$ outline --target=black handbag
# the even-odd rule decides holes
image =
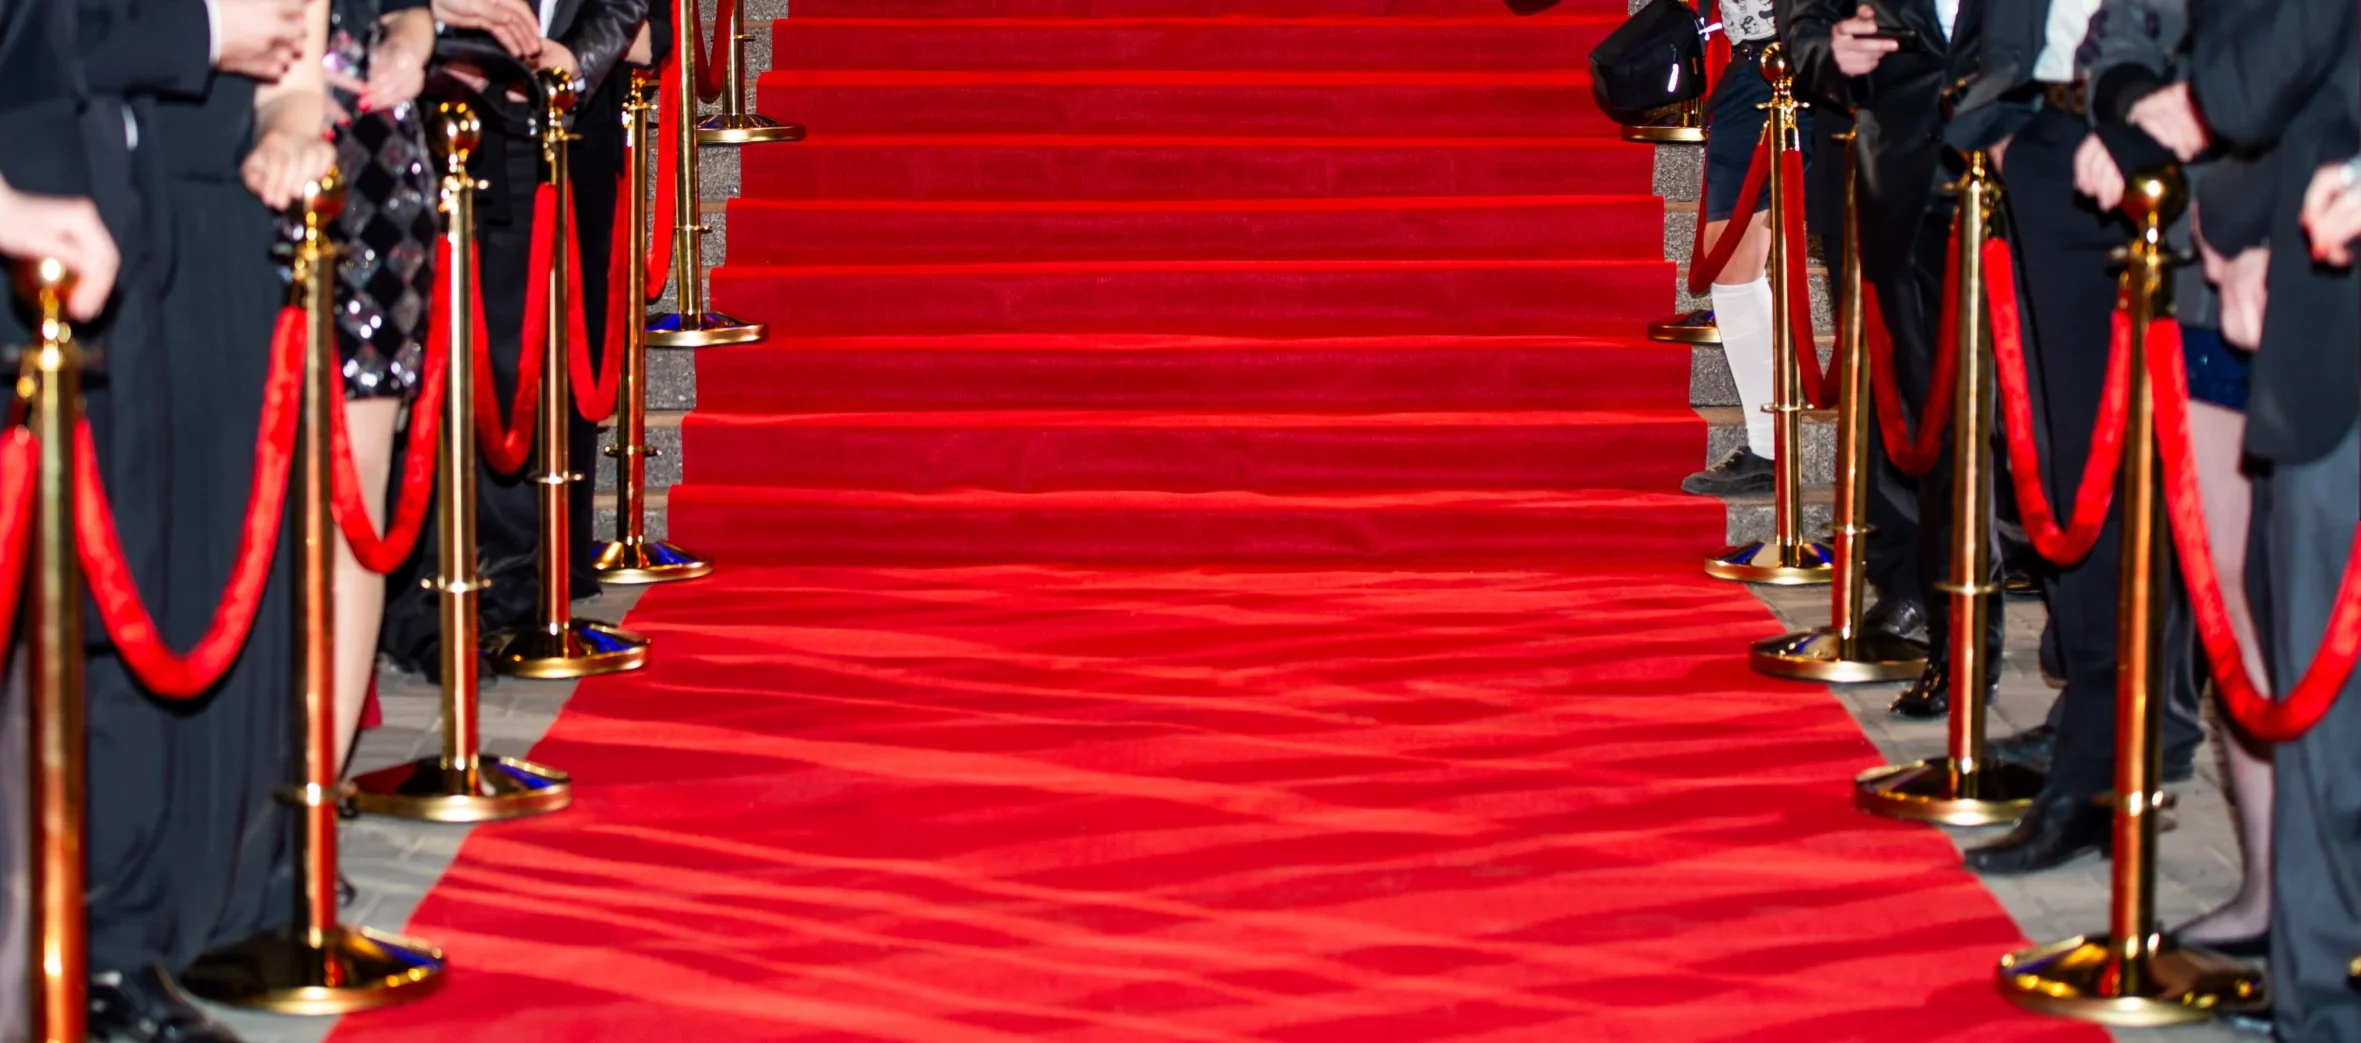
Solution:
[[[1695,99],[1705,91],[1703,24],[1694,9],[1679,0],[1652,0],[1599,43],[1590,54],[1594,96],[1601,109],[1621,123],[1641,122],[1653,111]]]

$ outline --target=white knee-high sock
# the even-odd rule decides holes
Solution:
[[[1710,288],[1725,357],[1737,388],[1750,449],[1764,458],[1775,458],[1774,416],[1765,410],[1772,398],[1772,296],[1767,277],[1749,283],[1730,285],[1715,283]]]

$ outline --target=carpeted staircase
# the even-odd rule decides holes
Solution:
[[[758,107],[811,125],[810,142],[746,150],[714,296],[721,307],[774,323],[771,343],[698,356],[695,409],[679,427],[686,477],[669,495],[671,534],[721,561],[921,564],[1015,560],[1465,563],[1581,558],[1609,528],[1626,551],[1692,558],[1766,510],[1739,503],[1729,518],[1671,488],[1737,432],[1708,351],[1645,343],[1635,331],[1674,306],[1661,181],[1648,148],[1622,143],[1589,103],[1584,57],[1623,5],[1593,0],[1518,19],[1490,0],[1313,0],[1290,3],[804,0],[775,27]]]

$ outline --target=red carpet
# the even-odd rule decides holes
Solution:
[[[585,683],[536,755],[577,774],[581,802],[562,816],[478,829],[412,924],[458,966],[443,996],[344,1022],[337,1040],[1089,1041],[2100,1040],[2098,1032],[2017,1015],[1991,992],[1992,960],[2020,937],[1938,834],[1853,813],[1847,783],[1875,754],[1825,690],[1753,678],[1738,652],[1774,625],[1752,596],[1696,572],[1724,525],[1722,506],[1673,492],[1704,455],[1704,426],[1687,405],[1691,355],[1635,336],[1674,301],[1646,148],[1619,143],[1589,102],[1581,56],[1621,16],[1620,0],[1574,0],[1521,20],[1492,0],[795,0],[760,107],[812,126],[809,143],[748,151],[716,303],[775,325],[771,344],[699,356],[699,408],[684,424],[687,478],[670,496],[674,538],[725,564],[712,580],[652,591],[630,620],[658,642],[650,671]]]

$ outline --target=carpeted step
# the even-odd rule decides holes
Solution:
[[[758,111],[843,134],[1136,134],[1269,136],[1562,136],[1614,134],[1617,125],[1596,110],[1586,72],[1363,73],[1109,70],[1073,71],[770,71],[758,79]]]
[[[1628,332],[1672,307],[1668,262],[1573,261],[1173,262],[843,267],[724,266],[713,274],[713,299],[721,310],[816,335],[859,333],[1093,332],[1159,331],[1276,336],[1457,332],[1471,335]]]
[[[1060,410],[749,415],[696,413],[682,429],[687,480],[699,483],[923,492],[964,488],[1032,492],[1110,489],[1197,492],[1228,490],[1286,493],[1435,489],[1664,488],[1699,465],[1706,428],[1698,414],[1684,408],[1627,411],[1416,413],[1334,415]]]
[[[1022,334],[856,338],[779,337],[764,345],[703,352],[699,408],[733,414],[845,411],[1017,409],[1169,409],[1303,411],[1555,410],[1657,406],[1686,401],[1693,353],[1687,346],[1660,344],[1637,338],[1459,337],[1328,338],[1296,340],[1168,335]]]
[[[1728,524],[1720,501],[1665,493],[1541,490],[1441,490],[1412,493],[1283,495],[1245,493],[1093,492],[1023,493],[966,490],[932,493],[700,485],[692,482],[672,489],[670,536],[710,557],[738,564],[887,564],[912,566],[1015,562],[1125,564],[1306,566],[1320,564],[1431,566],[1516,562],[1579,567],[1599,559],[1601,538],[1611,534],[1617,566],[1689,565],[1719,544]]]
[[[958,201],[738,200],[730,207],[730,227],[744,244],[729,257],[733,264],[903,264],[1044,261],[1240,259],[1658,258],[1663,206],[1654,196],[1526,196],[1135,201]]]
[[[784,199],[1041,199],[1058,200],[1489,196],[1637,191],[1647,186],[1651,165],[1646,151],[1608,136],[1525,138],[1415,137],[1325,138],[1068,135],[850,135],[818,126],[810,139],[792,148],[751,149],[742,154],[745,197]]]
[[[1521,22],[1501,18],[1372,20],[1363,18],[1239,17],[1169,19],[917,19],[792,17],[775,22],[771,39],[773,67],[787,69],[1071,69],[1081,65],[1143,69],[1446,70],[1562,70],[1586,68],[1589,51],[1624,19],[1617,13],[1597,13]]]
[[[794,0],[793,16],[816,18],[1046,18],[1291,17],[1322,18],[1357,17],[1456,18],[1493,17],[1505,22],[1520,21],[1506,0]],[[1537,19],[1624,12],[1628,0],[1566,0],[1536,12]],[[1544,6],[1527,1],[1518,5],[1529,8]]]

